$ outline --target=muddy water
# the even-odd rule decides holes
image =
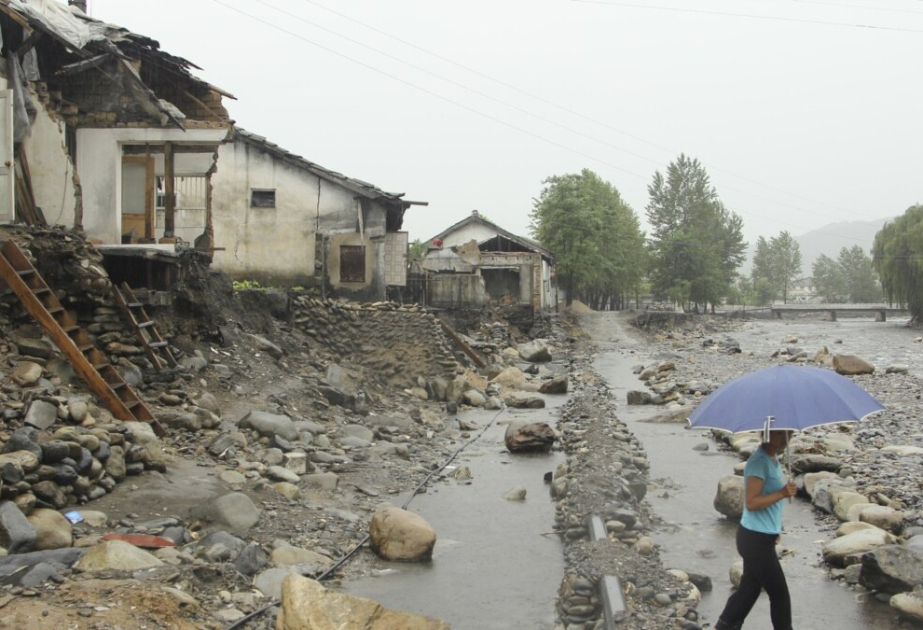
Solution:
[[[554,506],[543,478],[564,459],[559,453],[522,455],[509,455],[504,446],[505,423],[521,415],[555,425],[556,413],[554,407],[533,411],[505,410],[479,440],[462,452],[447,471],[460,467],[469,467],[472,477],[470,481],[441,480],[413,499],[407,509],[423,516],[438,533],[432,562],[427,564],[388,563],[376,558],[372,562],[372,576],[345,583],[343,588],[352,595],[373,599],[390,608],[442,618],[455,630],[551,630],[554,626],[554,604],[564,567],[562,546],[557,536],[548,534],[553,527]],[[462,416],[484,427],[498,413],[472,410]],[[509,502],[501,497],[517,486],[525,487],[528,493],[524,502]],[[546,397],[550,403],[562,404],[565,397]],[[402,504],[407,498],[402,496],[395,504]]]
[[[652,424],[639,421],[659,411],[648,407],[629,407],[624,404],[626,393],[640,384],[631,367],[649,361],[642,346],[625,337],[614,320],[608,324],[596,321],[596,333],[605,335],[595,368],[606,378],[620,404],[618,413],[643,443],[651,460],[651,478],[657,487],[647,495],[653,508],[669,525],[655,535],[666,566],[705,574],[713,578],[714,591],[704,594],[699,610],[703,622],[715,623],[731,590],[728,569],[736,557],[734,538],[736,527],[713,509],[712,502],[719,478],[730,473],[738,458],[732,454],[718,453],[706,435],[674,424]],[[902,627],[891,608],[826,578],[820,556],[821,543],[832,535],[817,528],[813,508],[801,499],[786,506],[783,548],[791,551],[782,559],[792,595],[795,625],[800,630],[838,630],[886,629]],[[802,339],[798,344],[812,352],[824,344],[834,351],[858,354],[882,366],[894,363],[907,363],[915,374],[923,373],[918,345],[912,343],[917,334],[898,324],[853,320],[831,323],[816,321],[751,323],[731,336],[740,341],[742,349],[766,356],[779,347],[782,337],[796,334]],[[764,594],[747,620],[747,630],[771,630],[767,599]],[[709,451],[693,450],[700,444],[709,444]]]

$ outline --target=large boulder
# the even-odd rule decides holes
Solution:
[[[16,364],[10,375],[13,381],[21,387],[27,388],[33,386],[38,382],[42,375],[42,366],[33,362],[24,361]]]
[[[832,365],[835,371],[842,375],[852,375],[871,374],[875,372],[875,367],[860,357],[853,355],[846,355],[838,354],[833,357]]]
[[[650,393],[636,390],[632,390],[627,393],[627,405],[634,406],[651,404],[652,398]]]
[[[24,553],[32,550],[37,538],[37,534],[33,526],[14,502],[4,500],[0,505],[0,545],[12,554]]]
[[[279,567],[296,566],[299,574],[318,574],[329,568],[334,562],[326,556],[310,550],[288,545],[283,545],[273,550],[269,558],[270,563]]]
[[[244,533],[259,522],[261,512],[244,493],[234,492],[216,498],[193,509],[191,518],[201,520],[207,526],[223,527],[235,533]]]
[[[396,507],[386,507],[379,510],[373,515],[369,529],[371,547],[378,555],[387,560],[409,562],[430,561],[436,540],[435,530],[419,515]]]
[[[834,473],[838,472],[843,463],[838,459],[826,456],[813,454],[805,454],[793,458],[792,463],[793,470],[802,473],[810,473],[829,472]]]
[[[861,511],[858,520],[895,533],[900,533],[903,527],[904,520],[905,516],[903,512],[887,506],[873,505]]]
[[[805,492],[813,499],[815,495],[815,487],[821,480],[828,479],[839,479],[839,476],[835,473],[827,471],[821,471],[817,472],[810,472],[804,475],[803,479]]]
[[[517,346],[518,352],[523,360],[534,363],[545,362],[551,362],[552,356],[549,347],[543,340],[535,340]]]
[[[349,628],[355,630],[450,630],[449,626],[443,621],[425,616],[391,610],[372,600],[352,596],[326,589],[316,581],[291,573],[285,577],[282,584],[281,603],[275,626],[276,630],[324,630],[336,628]]]
[[[86,572],[107,570],[132,571],[164,565],[163,562],[150,553],[122,540],[110,540],[91,547],[75,566],[79,570]]]
[[[49,550],[70,547],[73,539],[71,523],[59,511],[47,509],[36,509],[29,515],[28,519],[36,532],[37,536],[34,548],[36,550]]]
[[[833,497],[833,514],[842,521],[858,520],[858,513],[854,518],[850,518],[849,510],[854,506],[862,504],[870,504],[869,499],[863,495],[852,491],[837,492]]]
[[[824,544],[822,552],[825,561],[835,566],[844,566],[851,563],[849,559],[886,545],[893,545],[897,540],[889,533],[879,529],[864,529],[835,539]]]
[[[555,440],[554,430],[545,422],[532,422],[528,420],[517,420],[508,425],[505,434],[505,442],[507,449],[511,452],[532,452],[537,451],[546,452],[550,450]]]
[[[545,407],[545,400],[540,395],[517,392],[512,392],[504,398],[505,404],[512,408],[536,409]]]
[[[923,589],[918,587],[912,592],[895,594],[890,600],[889,605],[903,615],[918,622],[923,622]]]
[[[568,391],[568,380],[566,375],[558,375],[549,380],[544,381],[539,388],[539,392],[543,394],[566,394]]]
[[[915,586],[923,584],[923,555],[903,545],[886,545],[870,551],[862,556],[859,583],[864,587],[870,590],[883,592],[892,594],[912,590]]]
[[[730,519],[737,520],[741,518],[743,510],[744,492],[744,481],[742,477],[735,475],[728,475],[719,480],[716,496],[715,496],[713,504],[716,510]]]
[[[249,428],[254,430],[261,435],[265,437],[273,437],[277,435],[289,441],[294,441],[298,439],[299,435],[292,420],[286,416],[259,411],[254,410],[247,414],[239,423],[240,428]]]

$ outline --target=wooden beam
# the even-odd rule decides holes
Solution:
[[[173,154],[207,153],[214,154],[222,143],[208,144],[185,144],[171,143]],[[159,154],[165,153],[165,144],[149,144],[147,145],[123,145],[123,155],[136,155]]]
[[[35,29],[25,40],[20,47],[16,50],[16,54],[21,61],[27,53],[35,46],[38,41],[45,34],[41,31]]]
[[[165,160],[165,214],[164,237],[173,239],[175,230],[175,216],[174,165],[173,144],[168,141],[165,145],[165,150],[164,154]]]
[[[108,53],[104,53],[86,60],[63,66],[56,71],[55,76],[70,76],[99,66],[106,62],[112,56]]]
[[[214,119],[218,121],[223,121],[228,119],[225,117],[221,117],[203,102],[192,94],[188,90],[182,89],[182,93],[198,105],[207,111]]]
[[[486,367],[486,362],[466,343],[459,336],[451,327],[442,320],[437,318],[437,320],[443,329],[450,338],[466,355],[470,357],[475,364],[480,368]]]

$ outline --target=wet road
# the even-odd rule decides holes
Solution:
[[[669,526],[655,534],[665,566],[706,574],[713,579],[714,591],[705,594],[698,609],[704,622],[714,623],[731,591],[728,569],[737,556],[733,546],[736,527],[713,509],[712,503],[719,478],[730,473],[739,459],[733,454],[716,452],[714,443],[705,434],[685,429],[683,425],[646,423],[640,421],[663,411],[653,407],[630,407],[625,404],[627,391],[641,386],[631,367],[640,363],[650,363],[643,346],[626,338],[613,315],[601,314],[589,316],[600,319],[589,325],[602,349],[594,367],[607,379],[619,404],[618,415],[644,444],[651,462],[651,478],[655,485],[646,498]],[[782,546],[792,552],[782,559],[792,595],[796,629],[803,630],[862,630],[873,628],[884,630],[903,627],[890,607],[827,578],[820,558],[821,543],[833,535],[816,526],[814,509],[801,499],[785,506],[785,534]],[[856,321],[830,323],[812,321],[795,323],[758,322],[733,335],[744,349],[766,356],[780,346],[780,338],[793,333],[807,340],[799,344],[811,351],[842,338],[850,346],[836,350],[864,355],[882,365],[899,362],[911,363],[913,372],[919,373],[919,357],[912,357],[914,332],[901,328],[899,324]],[[767,598],[763,594],[747,621],[747,630],[771,630]],[[707,452],[696,451],[695,445],[710,444]]]
[[[438,533],[432,562],[427,564],[389,563],[376,558],[372,562],[373,576],[343,583],[348,594],[374,599],[387,607],[442,618],[455,630],[551,630],[554,626],[556,594],[564,571],[563,549],[558,536],[549,534],[554,522],[554,505],[543,475],[554,470],[564,457],[560,453],[511,455],[504,446],[505,423],[521,415],[535,421],[556,422],[556,409],[550,407],[532,411],[505,410],[491,428],[454,460],[450,469],[468,466],[473,478],[468,482],[451,479],[433,483],[428,491],[415,497],[407,508],[425,518]],[[465,412],[463,417],[483,427],[498,413],[474,410]],[[513,502],[501,498],[517,485],[527,488],[526,501]],[[567,397],[547,397],[549,404],[562,404]],[[402,505],[406,496],[394,502]]]

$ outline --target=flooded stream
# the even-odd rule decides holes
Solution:
[[[648,494],[648,501],[669,526],[655,534],[665,566],[705,574],[713,579],[714,591],[704,594],[699,610],[703,622],[715,623],[731,590],[728,569],[736,558],[734,540],[737,524],[730,522],[713,509],[712,504],[718,482],[739,461],[735,454],[716,452],[715,445],[705,433],[687,430],[683,425],[646,423],[640,421],[663,410],[650,407],[630,407],[625,404],[627,391],[640,388],[632,366],[650,362],[642,347],[618,334],[617,329],[604,326],[596,331],[611,330],[596,361],[596,369],[607,379],[619,404],[619,416],[644,444],[651,462],[651,478],[657,488]],[[782,559],[792,595],[795,627],[801,630],[823,630],[831,627],[840,630],[886,629],[902,627],[893,609],[826,577],[820,555],[821,545],[832,533],[821,531],[815,522],[815,512],[808,502],[799,499],[785,507],[785,533],[782,546],[792,552]],[[858,354],[882,366],[894,363],[906,363],[916,375],[923,372],[918,345],[912,343],[918,334],[896,322],[881,323],[857,320],[827,322],[802,320],[797,322],[754,322],[732,335],[744,350],[766,356],[779,347],[783,336],[798,335],[800,345],[812,353],[825,344],[834,351]],[[767,598],[763,594],[746,622],[747,630],[771,630]],[[703,452],[693,448],[705,444],[710,448]]]
[[[543,478],[564,459],[561,453],[511,455],[504,446],[505,424],[520,415],[555,425],[557,410],[553,407],[531,411],[505,410],[483,436],[459,455],[446,472],[459,467],[469,467],[472,477],[471,481],[437,481],[423,494],[416,496],[407,508],[425,518],[437,531],[437,541],[431,564],[388,563],[375,558],[372,576],[343,584],[348,594],[374,599],[388,607],[442,618],[455,630],[550,630],[554,627],[556,595],[564,571],[563,548],[558,536],[552,534],[555,507]],[[484,427],[498,412],[474,410],[463,413],[465,419]],[[525,502],[506,501],[502,496],[519,485],[527,489]],[[548,403],[563,404],[565,397],[548,397]]]
[[[505,423],[521,414],[537,421],[557,422],[556,406],[536,411],[505,410],[490,429],[454,461],[451,469],[467,465],[472,475],[470,482],[447,479],[434,482],[411,502],[408,509],[423,516],[438,532],[433,561],[427,564],[390,563],[371,557],[372,575],[342,584],[348,593],[377,600],[388,607],[443,618],[455,630],[550,630],[555,627],[554,601],[565,568],[560,540],[551,533],[555,508],[542,477],[564,459],[561,454],[510,455],[503,444]],[[733,542],[737,524],[726,520],[711,506],[719,478],[731,472],[738,459],[734,454],[718,452],[707,434],[685,429],[683,425],[646,423],[640,421],[663,410],[655,407],[627,407],[625,393],[640,386],[632,366],[651,362],[643,345],[626,337],[615,314],[595,314],[585,322],[601,351],[594,366],[612,387],[619,415],[642,442],[650,458],[652,487],[647,499],[667,525],[654,533],[666,568],[678,568],[711,576],[714,586],[698,607],[703,624],[714,624],[731,590],[728,569],[737,557]],[[812,506],[800,499],[786,506],[784,548],[788,550],[783,562],[789,583],[797,630],[836,630],[895,629],[902,626],[892,608],[827,577],[820,556],[821,544],[833,534],[818,528]],[[921,346],[912,342],[919,334],[897,322],[799,320],[750,322],[732,335],[745,351],[768,357],[789,334],[799,336],[799,345],[812,353],[824,345],[836,352],[858,354],[882,367],[895,363],[907,364],[915,375],[923,375]],[[767,598],[762,596],[747,621],[747,630],[771,630]],[[463,417],[485,427],[497,412],[467,411]],[[528,489],[525,502],[509,502],[501,497],[517,485]],[[547,397],[551,405],[562,405],[566,397]],[[707,443],[708,451],[694,449]]]

